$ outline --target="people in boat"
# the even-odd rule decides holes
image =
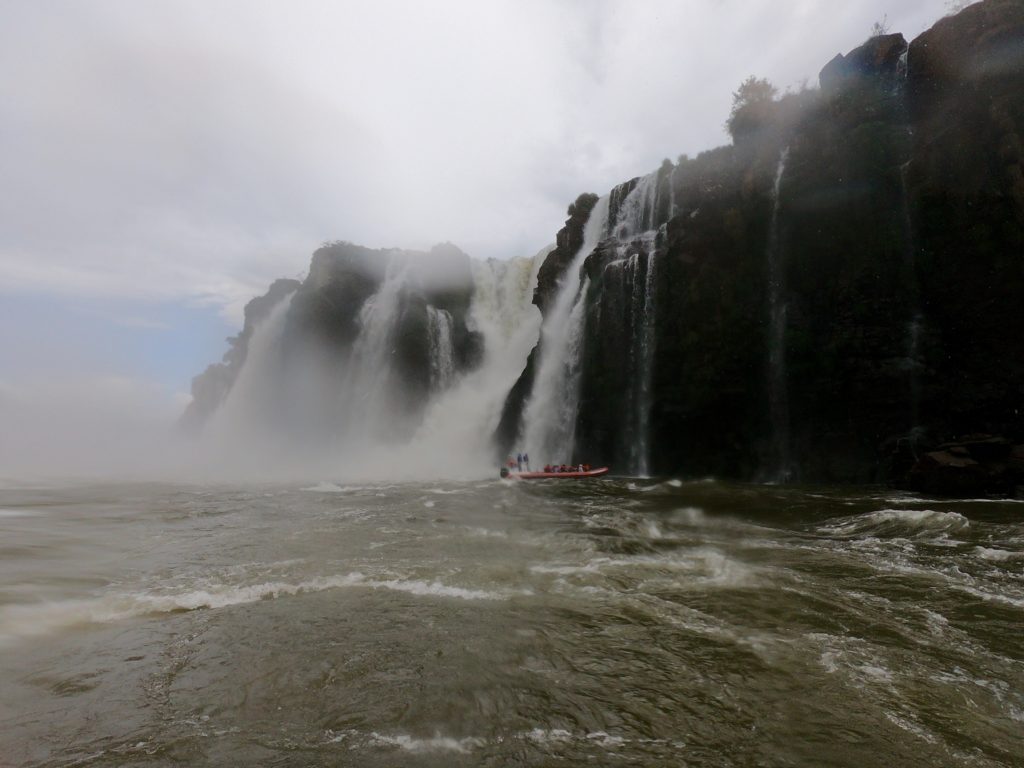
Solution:
[[[583,464],[583,471],[586,472],[590,472],[591,470],[591,465],[587,464]]]
[[[551,465],[547,464],[546,466],[545,464],[543,471],[546,473],[551,473],[552,469]]]
[[[522,472],[522,468],[523,458],[521,453],[517,453],[516,459],[517,469]]]
[[[528,453],[524,452],[523,455],[523,461],[526,466],[526,470],[530,472],[530,466],[529,457]]]
[[[569,470],[568,469],[567,465],[563,464],[560,467],[559,471],[562,472],[566,472]]]

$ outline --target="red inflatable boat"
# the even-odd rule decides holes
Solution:
[[[584,471],[548,472],[523,472],[502,468],[501,473],[501,478],[528,479],[578,479],[602,476],[609,472],[609,467],[602,467]]]

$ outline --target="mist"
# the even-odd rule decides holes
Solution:
[[[647,4],[639,14],[613,3],[451,3],[423,8],[394,2],[361,7],[312,2],[291,6],[237,4],[108,2],[54,13],[40,5],[4,4],[0,16],[0,119],[5,127],[0,153],[6,181],[0,188],[0,293],[6,301],[132,305],[129,320],[141,332],[130,346],[101,332],[83,345],[70,319],[27,323],[0,336],[3,436],[3,474],[109,474],[187,477],[221,464],[244,477],[274,467],[285,473],[318,473],[315,463],[389,473],[396,439],[412,453],[400,468],[442,463],[479,472],[493,458],[468,436],[455,437],[457,422],[442,405],[446,396],[495,417],[496,362],[466,365],[423,398],[424,382],[351,381],[343,354],[308,341],[295,350],[279,392],[258,394],[270,381],[253,383],[248,417],[262,437],[211,423],[224,445],[204,453],[180,433],[179,419],[212,340],[243,327],[245,305],[279,277],[307,278],[310,252],[338,237],[374,248],[428,249],[437,242],[454,242],[476,260],[520,258],[536,252],[563,224],[566,206],[584,190],[601,193],[682,153],[695,154],[728,141],[722,127],[735,86],[752,72],[797,90],[838,50],[847,50],[880,19],[911,37],[944,13],[943,0],[906,4],[893,14],[879,1],[838,10],[824,3],[708,2]],[[391,386],[370,417],[385,432],[340,447],[322,434],[354,434],[355,425],[324,424],[330,399]],[[422,290],[443,294],[448,276],[433,263],[415,278]],[[512,386],[530,345],[520,339],[500,386]],[[142,362],[172,344],[193,350],[159,366]],[[451,434],[435,443],[416,436],[418,429]],[[494,426],[481,416],[467,421],[486,431]],[[485,362],[498,353],[493,346],[477,351]],[[283,413],[258,403],[275,397]],[[155,307],[174,309],[155,320]],[[540,332],[527,322],[524,338]]]

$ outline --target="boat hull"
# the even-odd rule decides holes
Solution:
[[[529,480],[544,479],[582,479],[601,476],[606,474],[610,471],[608,467],[602,467],[585,471],[551,472],[529,472],[507,471],[502,471],[502,477],[507,477],[511,479]]]

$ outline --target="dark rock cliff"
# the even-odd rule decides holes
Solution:
[[[825,65],[819,90],[787,95],[759,114],[761,122],[730,145],[662,168],[646,238],[613,231],[585,262],[590,285],[575,456],[626,471],[636,466],[636,355],[638,287],[653,271],[654,346],[650,354],[649,471],[738,478],[846,482],[908,481],[935,491],[942,483],[925,480],[925,454],[973,433],[1011,445],[1024,442],[1024,176],[1021,133],[1024,126],[1024,4],[1016,0],[986,0],[942,21],[908,45],[900,34],[877,37]],[[500,449],[510,445],[529,389],[529,367],[508,400],[498,436]],[[638,182],[634,179],[612,191],[609,208],[616,210]],[[556,285],[551,279],[538,284],[538,305],[544,308]],[[567,262],[566,252],[549,258],[555,275]]]

